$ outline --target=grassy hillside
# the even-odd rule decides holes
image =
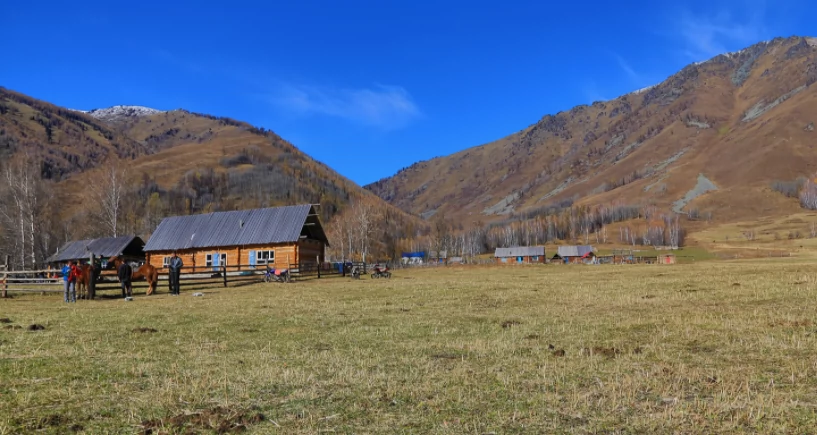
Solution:
[[[797,201],[774,194],[768,187],[773,180],[788,180],[817,171],[817,155],[813,151],[817,108],[817,39],[795,37],[756,44],[740,52],[721,55],[703,63],[690,65],[658,85],[614,99],[546,116],[534,125],[498,141],[471,148],[452,155],[421,162],[365,187],[404,210],[429,217],[438,212],[457,219],[497,221],[513,214],[567,201],[580,204],[651,203],[667,210],[686,211],[696,208],[714,211],[715,219],[731,221],[747,216],[784,214],[798,211]]]

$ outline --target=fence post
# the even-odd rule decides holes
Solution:
[[[8,273],[10,256],[6,254],[5,259],[4,267],[3,284],[2,298],[7,298],[7,290],[8,284],[7,286]]]
[[[319,280],[321,277],[321,271],[320,269],[321,265],[319,260],[320,260],[319,256],[316,256],[317,272],[317,276]]]
[[[227,285],[227,266],[225,265],[221,267],[223,267],[223,285],[226,289]]]
[[[89,282],[88,294],[89,298],[93,300],[95,297],[95,283],[96,279],[95,270],[95,256],[92,252],[90,255],[89,262],[91,276],[88,282]]]

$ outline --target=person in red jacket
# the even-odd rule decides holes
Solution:
[[[65,296],[66,302],[71,302],[76,303],[76,285],[78,278],[80,274],[78,269],[74,261],[69,261],[67,271],[66,287]]]

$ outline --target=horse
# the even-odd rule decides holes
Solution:
[[[88,299],[91,282],[94,278],[94,270],[92,266],[87,264],[81,264],[77,265],[78,272],[79,272],[75,286],[76,286],[77,299]]]
[[[147,263],[132,271],[132,281],[144,278],[147,282],[149,287],[146,294],[151,295],[155,291],[158,280],[158,272],[155,267]],[[125,262],[118,256],[112,256],[108,261],[108,266],[113,265],[118,270],[120,265]]]

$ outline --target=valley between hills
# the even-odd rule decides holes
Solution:
[[[374,228],[374,250],[391,259],[401,251],[440,243],[441,237],[476,231],[483,247],[528,242],[535,223],[556,228],[536,243],[580,241],[601,230],[615,234],[645,226],[643,241],[647,245],[649,231],[666,232],[671,225],[682,225],[688,242],[717,250],[731,250],[737,239],[774,245],[814,237],[809,229],[815,220],[802,196],[811,186],[809,180],[817,170],[814,124],[817,117],[817,38],[795,37],[766,41],[686,67],[659,84],[607,101],[598,101],[554,114],[502,139],[409,166],[395,175],[361,187],[274,133],[237,120],[180,110],[161,111],[135,105],[85,111],[64,108],[0,87],[0,157],[6,161],[25,158],[49,184],[49,198],[63,205],[39,223],[50,233],[43,254],[63,240],[103,235],[91,189],[114,167],[128,169],[121,231],[147,236],[163,216],[303,203],[319,203],[322,218],[338,237],[338,221],[353,221],[350,206],[363,201],[386,217]],[[632,237],[610,236],[610,243],[628,244]],[[504,237],[504,227],[513,227],[520,234]],[[720,242],[704,235],[723,232]],[[757,236],[746,236],[747,228],[757,228]]]

